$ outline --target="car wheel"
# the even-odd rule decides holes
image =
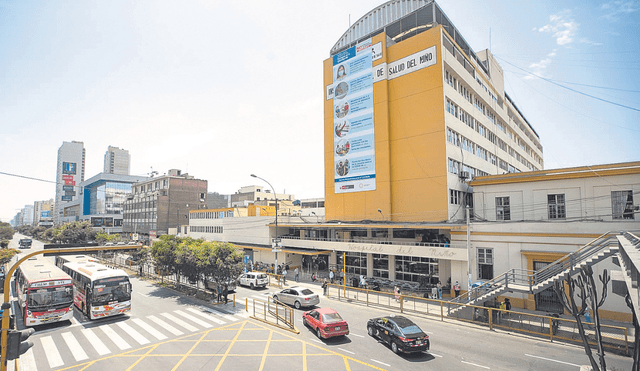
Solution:
[[[250,283],[250,289],[253,290],[254,290],[254,284],[252,283]]]
[[[373,328],[374,327],[368,326],[368,334],[373,337],[375,336],[375,332]]]
[[[322,336],[321,332],[319,328],[317,328],[316,333],[316,334],[318,338],[322,338]]]
[[[395,341],[391,343],[391,348],[393,352],[397,354],[398,352],[398,347],[396,342]]]
[[[297,309],[300,309],[301,307],[301,305],[299,301],[297,301],[294,303],[294,307]]]

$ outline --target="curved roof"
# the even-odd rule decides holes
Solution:
[[[434,3],[434,0],[391,0],[377,7],[362,17],[347,30],[336,43],[331,50],[331,55],[341,50],[365,36],[373,34],[382,29],[386,26],[423,7],[430,4]]]

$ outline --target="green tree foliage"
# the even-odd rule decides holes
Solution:
[[[183,238],[167,235],[162,235],[159,241],[155,241],[150,250],[150,255],[160,270],[170,273],[179,273],[187,278],[192,282],[209,278],[219,284],[223,284],[238,277],[243,270],[242,255],[234,245],[226,243],[206,241],[199,239]]]
[[[66,223],[56,228],[52,228],[44,232],[46,237],[53,242],[64,243],[79,243],[93,241],[96,239],[97,232],[93,229],[88,221],[78,222],[74,222]]]
[[[10,262],[11,260],[19,251],[15,249],[4,249],[0,250],[0,265],[4,265]]]
[[[98,230],[95,235],[95,239],[97,243],[102,244],[109,242],[116,242],[120,240],[121,239],[119,234],[109,234],[105,232],[104,231]]]
[[[12,239],[15,232],[15,231],[11,226],[9,223],[0,222],[0,239],[5,240],[10,240]]]

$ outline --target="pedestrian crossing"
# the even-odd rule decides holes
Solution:
[[[83,327],[79,330],[70,327],[67,331],[52,332],[40,337],[35,334],[32,338],[35,346],[20,357],[20,371],[36,371],[51,370],[96,358],[146,345],[156,341],[160,341],[194,332],[213,328],[222,325],[238,321],[249,316],[246,311],[237,309],[235,313],[227,313],[202,306],[198,307],[183,307],[177,310],[159,313],[142,317],[130,317],[125,320],[101,324],[93,322],[78,324]]]

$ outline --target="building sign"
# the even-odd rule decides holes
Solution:
[[[52,217],[51,215],[51,211],[47,211],[49,210],[45,211],[41,211],[41,218],[48,218]]]
[[[61,201],[72,201],[72,196],[63,195],[62,197],[61,195]]]
[[[372,244],[360,243],[351,243],[346,245],[346,249],[342,245],[338,250],[342,250],[343,248],[348,251],[392,255],[407,255],[432,258],[449,260],[464,261],[468,260],[467,249],[457,248],[429,247],[417,246]]]
[[[343,193],[376,190],[375,173],[375,164],[372,63],[373,55],[376,51],[370,39],[333,56],[333,86],[327,94],[331,93],[333,100],[334,124],[334,175],[335,193]],[[379,52],[381,54],[381,46]]]
[[[64,174],[68,174],[75,175],[76,173],[76,163],[63,162],[63,168],[62,173]]]
[[[423,50],[391,63],[382,63],[376,66],[373,71],[373,79],[375,83],[382,80],[390,80],[410,73],[436,64],[436,46],[431,47]]]

